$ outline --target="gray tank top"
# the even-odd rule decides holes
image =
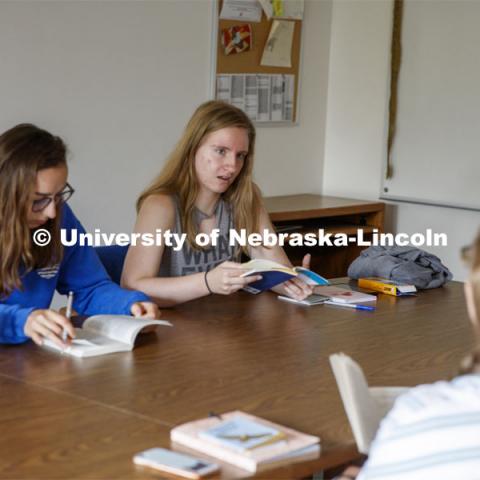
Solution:
[[[206,250],[195,250],[190,247],[186,240],[181,251],[176,251],[171,247],[165,246],[159,272],[159,277],[173,277],[186,275],[210,270],[225,261],[238,261],[239,255],[235,253],[236,248],[229,245],[229,231],[234,228],[232,210],[229,204],[221,198],[216,205],[215,214],[217,224],[215,228],[219,228],[219,237],[217,241],[217,245]],[[172,196],[175,206],[175,225],[171,233],[182,234],[182,230],[180,213],[178,199],[176,196]],[[201,211],[195,210],[195,220],[198,226],[204,218],[208,218]]]

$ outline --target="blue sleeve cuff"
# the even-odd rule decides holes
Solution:
[[[28,317],[35,309],[34,307],[22,308],[19,306],[4,316],[8,318],[2,319],[1,332],[1,343],[12,344],[18,344],[23,343],[29,340],[29,337],[25,335],[24,328]]]
[[[127,312],[124,313],[127,315],[131,315],[131,308],[134,303],[141,302],[151,302],[151,299],[147,296],[141,292],[136,291],[132,291],[131,294],[131,298],[129,302],[127,304]]]

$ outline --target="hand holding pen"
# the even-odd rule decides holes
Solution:
[[[65,330],[67,333],[67,337],[75,338],[75,330],[69,318],[52,309],[38,309],[32,311],[27,318],[24,328],[25,335],[31,338],[37,345],[42,345],[44,341],[47,338],[62,348],[67,347],[67,342],[63,340]]]

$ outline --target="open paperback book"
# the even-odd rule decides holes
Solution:
[[[320,451],[319,438],[315,436],[305,434],[240,411],[235,411],[224,414],[220,417],[211,417],[183,424],[174,428],[171,432],[171,441],[177,444],[198,451],[222,461],[253,472],[298,461],[317,458]]]
[[[381,421],[391,408],[397,397],[410,389],[406,387],[369,387],[361,367],[347,355],[341,353],[330,355],[330,362],[342,400],[359,452],[367,455]]]
[[[117,352],[129,351],[133,349],[135,340],[139,332],[144,328],[153,325],[172,326],[170,322],[117,315],[96,315],[86,319],[81,328],[75,328],[76,336],[67,348],[63,349],[49,339],[44,339],[43,346],[60,351],[66,354],[78,357],[86,357],[97,356]]]
[[[249,292],[256,294],[272,288],[277,285],[295,277],[302,279],[306,283],[313,286],[324,285],[329,285],[329,281],[318,274],[306,268],[298,266],[291,268],[270,260],[260,259],[254,259],[242,264],[242,267],[248,270],[241,276],[261,275],[262,279],[256,282],[251,283],[243,289]]]

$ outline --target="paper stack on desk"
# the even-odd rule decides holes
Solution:
[[[319,438],[315,436],[304,434],[297,431],[239,411],[235,411],[224,414],[220,417],[211,417],[183,424],[174,428],[171,432],[171,438],[172,442],[198,451],[222,461],[253,472],[302,460],[307,460],[317,458],[320,451]]]

